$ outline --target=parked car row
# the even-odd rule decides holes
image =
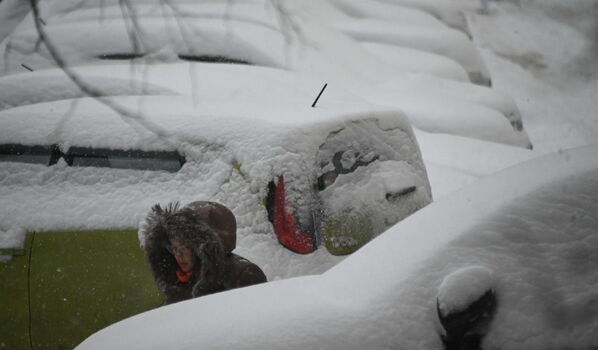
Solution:
[[[269,1],[251,1],[231,4],[208,2],[204,3],[181,1],[174,9],[156,0],[135,3],[135,23],[124,20],[117,1],[108,1],[99,5],[90,4],[77,11],[55,13],[49,10],[44,19],[44,29],[65,61],[77,65],[135,62],[214,61],[256,65],[296,71],[352,92],[374,103],[403,110],[416,128],[426,131],[470,137],[529,148],[531,144],[522,124],[518,109],[510,99],[486,87],[469,83],[469,77],[479,76],[488,81],[487,72],[473,45],[462,32],[452,29],[429,14],[416,9],[403,9],[421,14],[409,22],[367,18],[367,11],[357,12],[361,20],[349,17],[336,2],[285,0],[285,10],[277,11]],[[40,69],[53,66],[53,59],[45,49],[36,49],[37,31],[32,23],[26,20],[0,48],[5,58],[5,73]],[[79,0],[70,0],[56,7],[71,9]],[[404,64],[389,62],[391,56],[401,55]],[[322,11],[329,18],[328,22],[316,19]],[[446,39],[455,35],[459,40]],[[396,42],[397,35],[405,39]],[[462,55],[462,60],[450,53]],[[78,31],[70,30],[75,24]],[[130,29],[137,34],[129,35]],[[373,37],[365,36],[372,31]]]

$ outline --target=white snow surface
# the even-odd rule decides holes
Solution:
[[[452,273],[445,277],[438,288],[438,309],[441,314],[445,316],[453,312],[461,311],[477,300],[488,291],[493,291],[495,287],[495,281],[491,272],[488,268],[481,266],[467,266]]]
[[[400,4],[429,13],[468,33],[460,6],[468,7],[467,17],[473,37],[491,74],[494,89],[516,100],[518,108],[500,109],[502,119],[515,112],[534,145],[534,151],[492,143],[449,133],[433,122],[417,124],[417,109],[435,109],[424,99],[404,108],[416,130],[436,202],[397,225],[325,274],[284,280],[189,301],[140,315],[115,325],[88,339],[80,348],[166,348],[171,349],[214,348],[298,348],[402,348],[437,349],[441,347],[434,298],[444,277],[471,265],[491,270],[499,298],[498,313],[484,345],[500,349],[596,348],[598,271],[597,211],[596,146],[572,152],[566,149],[598,141],[597,58],[595,30],[596,7],[594,0],[519,0],[489,1],[487,15],[472,10],[481,7],[480,1],[388,0],[378,2],[391,6]],[[291,253],[259,235],[241,235],[237,252],[262,266],[272,276],[298,276],[319,274],[343,260],[319,250],[306,257]],[[331,64],[313,65],[307,54],[303,72],[337,79],[354,91],[360,91],[359,81],[341,77],[347,72]],[[229,204],[241,220],[261,222],[266,219],[253,217],[251,200]],[[183,191],[158,194],[162,201],[177,199],[184,203],[197,199],[196,194]],[[369,80],[384,80],[393,74],[365,67]],[[393,95],[381,96],[377,88],[370,101],[392,105]],[[61,213],[49,204],[39,204],[35,211],[57,216]],[[0,228],[14,243],[20,229],[13,226]],[[143,215],[134,218],[111,215],[110,219],[137,224]],[[42,180],[53,176],[30,165],[24,171],[38,174]],[[241,176],[223,162],[219,170],[230,177]],[[381,19],[388,20],[392,11],[371,10]],[[521,165],[495,177],[490,174],[524,161]],[[549,157],[527,163],[541,153],[558,152]],[[152,204],[133,201],[143,213]],[[341,45],[333,45],[329,52],[346,52]],[[451,85],[441,93],[455,91],[456,85]],[[38,196],[34,187],[25,195]],[[339,55],[345,65],[352,58]],[[407,92],[410,83],[398,83]],[[431,85],[423,85],[424,91],[429,94]],[[202,168],[189,170],[202,174]]]
[[[360,43],[334,29],[334,22],[317,21],[314,14],[322,11],[342,17],[340,10],[321,1],[306,0],[302,1],[286,0],[279,4],[284,10],[284,16],[277,16],[270,1],[250,2],[232,6],[217,3],[201,4],[186,2],[178,9],[185,14],[184,21],[177,22],[171,10],[153,0],[138,4],[139,17],[135,23],[145,35],[136,42],[129,39],[126,22],[119,15],[120,8],[111,1],[101,10],[88,9],[65,15],[65,22],[57,21],[62,17],[49,12],[48,25],[43,28],[68,63],[106,64],[98,55],[142,53],[146,56],[135,61],[149,62],[177,60],[179,55],[195,56],[208,55],[224,56],[258,65],[293,70],[352,92],[373,103],[403,110],[415,127],[429,132],[454,134],[524,147],[531,146],[527,134],[517,126],[521,124],[518,109],[510,98],[483,87],[460,81],[448,81],[427,67],[414,70],[420,55],[411,55],[408,64],[392,64],[365,49]],[[5,61],[1,68],[6,73],[24,72],[27,67],[36,70],[54,65],[44,47],[36,50],[37,34],[31,23],[31,18],[27,18],[8,39],[0,44],[0,49]],[[433,26],[434,35],[423,38],[423,30],[410,30],[406,24],[395,30],[381,32],[381,39],[387,42],[395,35],[410,32],[409,43],[426,52],[430,47],[439,45],[443,54],[455,53],[461,55],[461,65],[471,66],[464,59],[482,64],[472,43],[461,33],[445,26]],[[351,21],[361,33],[370,27],[370,21]],[[452,37],[457,36],[458,40],[443,40],[439,35]],[[477,65],[470,75],[486,69]],[[458,9],[454,4],[447,13],[457,13]],[[70,30],[74,22],[77,26],[77,31]],[[448,4],[438,3],[438,9]],[[153,40],[142,40],[149,36]]]
[[[389,44],[369,41],[364,40],[359,43],[368,51],[374,54],[383,61],[393,65],[398,66],[403,70],[409,72],[425,72],[442,78],[468,82],[469,78],[464,68],[459,64],[453,60],[444,56]]]
[[[385,43],[402,47],[415,49],[447,57],[461,64],[473,78],[478,77],[480,83],[486,83],[489,78],[487,70],[478,52],[464,33],[454,29],[424,25],[417,23],[413,25],[401,22],[399,27],[395,21],[385,21],[370,19],[354,19],[346,21],[334,23],[334,27],[342,32],[359,41],[365,41]]]
[[[322,276],[292,279],[195,300],[140,316],[101,332],[84,343],[80,348],[102,348],[112,345],[124,348],[139,344],[183,349],[205,344],[213,348],[370,348],[440,348],[439,325],[435,317],[435,295],[442,280],[450,273],[472,265],[492,270],[499,297],[499,310],[494,324],[500,323],[502,327],[492,328],[485,345],[501,349],[592,348],[598,346],[596,298],[597,283],[596,192],[596,172],[591,173],[588,164],[596,162],[597,146],[583,150],[581,158],[564,149],[595,142],[598,138],[596,84],[595,19],[595,2],[591,0],[559,1],[522,0],[514,1],[488,2],[488,16],[471,11],[468,15],[475,41],[481,49],[493,79],[493,87],[514,98],[521,109],[522,119],[535,147],[534,152],[446,134],[433,134],[416,130],[436,202],[395,227]],[[527,191],[536,193],[510,210],[502,206],[512,199],[523,198]],[[490,174],[520,162],[524,163],[509,174],[487,178]],[[434,255],[439,262],[428,269],[415,262]],[[575,181],[553,182],[571,177],[582,177],[581,189],[573,190]],[[525,163],[539,153],[559,152],[540,161]],[[380,302],[375,310],[358,302],[367,298]],[[463,252],[476,247],[481,251],[475,258],[464,257]],[[494,260],[501,256],[520,257],[508,264]],[[563,56],[562,45],[576,45]],[[481,7],[479,1],[465,1],[472,7]],[[554,33],[564,38],[554,46]],[[457,233],[466,231],[470,233],[454,241]],[[388,276],[411,276],[397,281]],[[386,294],[386,303],[374,295]],[[270,316],[254,320],[267,310]],[[413,6],[430,3],[410,1]],[[416,282],[429,283],[424,289]],[[481,221],[487,222],[486,226],[473,224]],[[180,331],[185,324],[191,331]],[[530,51],[531,45],[543,45]]]
[[[428,13],[440,19],[449,26],[460,30],[466,33],[470,32],[463,14],[464,10],[472,9],[472,4],[465,2],[457,2],[449,0],[381,0],[380,2],[397,6],[397,5],[420,10]]]
[[[318,348],[323,349],[378,349],[399,347],[425,349],[441,349],[436,311],[437,292],[445,277],[473,264],[492,271],[493,278],[484,277],[480,286],[472,285],[473,291],[495,284],[499,307],[484,342],[484,347],[505,349],[590,348],[598,346],[598,310],[596,306],[598,282],[598,202],[594,201],[598,193],[598,144],[532,160],[486,178],[475,184],[433,203],[404,220],[322,275],[296,278],[201,298],[154,310],[115,324],[95,334],[80,345],[79,349],[138,349],[150,348],[188,349],[197,347],[216,349],[276,349],[282,347],[290,349]],[[460,286],[468,295],[472,293],[466,286]]]
[[[505,92],[515,99],[525,119],[524,124],[536,150],[546,153],[588,144],[598,140],[598,97],[598,53],[596,32],[598,8],[594,0],[559,1],[555,0],[527,0],[519,1],[490,2],[489,15],[470,14],[469,21],[477,43],[493,76],[493,85],[496,90]]]

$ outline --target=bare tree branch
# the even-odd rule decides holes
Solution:
[[[138,37],[142,34],[139,24],[137,20],[137,16],[134,9],[127,0],[120,0],[118,1],[129,38],[133,47],[134,54],[138,54],[142,52],[141,45],[144,42]]]
[[[118,105],[104,96],[101,91],[84,81],[71,69],[67,63],[58,52],[55,46],[45,31],[41,23],[38,5],[38,0],[30,0],[30,4],[33,12],[33,20],[40,40],[47,48],[52,58],[60,69],[64,72],[71,81],[80,88],[83,93],[90,97],[94,98],[114,111],[127,123],[135,122],[143,128],[157,136],[168,144],[172,145],[177,144],[172,142],[177,139],[158,125],[147,120],[141,114],[134,112],[123,106]]]
[[[39,7],[39,0],[29,0],[35,26],[39,40],[36,46],[35,51],[40,49],[41,43],[47,49],[50,56],[56,64],[75,85],[86,95],[95,99],[115,112],[127,123],[133,127],[139,126],[155,135],[163,141],[172,146],[184,144],[189,146],[189,143],[179,139],[165,130],[157,124],[148,120],[138,112],[119,104],[105,96],[103,92],[85,81],[70,67],[68,62],[64,59],[44,28],[43,22]],[[144,42],[143,32],[136,9],[129,0],[114,0],[121,10],[128,36],[135,54],[148,54]],[[171,12],[172,16],[164,16],[165,22],[170,18],[174,18],[181,38],[182,44],[186,44],[197,37],[206,35],[186,19],[190,16],[180,9],[177,4],[170,0],[160,0],[165,15],[167,9]],[[300,28],[287,12],[282,3],[277,0],[268,0],[276,13],[279,25],[286,42],[290,45],[296,37],[301,38],[301,32]],[[223,19],[237,18],[232,14],[231,6],[235,0],[227,0],[227,12]],[[192,88],[193,91],[197,83],[194,77],[197,75],[190,71]],[[71,7],[75,10],[83,6],[83,1]],[[101,11],[104,7],[106,0],[100,0]],[[144,78],[149,66],[145,65]],[[248,17],[245,21],[257,22]],[[199,16],[191,16],[195,20]],[[267,25],[260,22],[255,24]],[[103,10],[100,17],[104,17]],[[194,66],[190,64],[191,71]],[[213,145],[218,148],[223,146]],[[133,63],[131,69],[135,68]]]

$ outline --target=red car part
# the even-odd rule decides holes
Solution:
[[[274,195],[271,216],[275,233],[279,242],[285,247],[296,253],[305,254],[311,253],[316,250],[314,239],[312,235],[302,230],[298,225],[289,203],[286,192],[284,178],[281,174],[277,179],[277,183],[274,187]]]

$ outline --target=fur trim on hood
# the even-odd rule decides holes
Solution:
[[[147,219],[144,227],[140,232],[140,237],[148,261],[158,286],[166,295],[171,302],[212,293],[221,289],[224,268],[225,252],[223,243],[216,232],[204,222],[196,210],[190,207],[179,208],[179,202],[169,203],[164,209],[157,203],[152,209]],[[167,249],[171,239],[177,239],[192,250],[194,258],[191,295],[187,296],[181,295],[188,287],[179,285],[175,272],[178,266],[175,258]]]

